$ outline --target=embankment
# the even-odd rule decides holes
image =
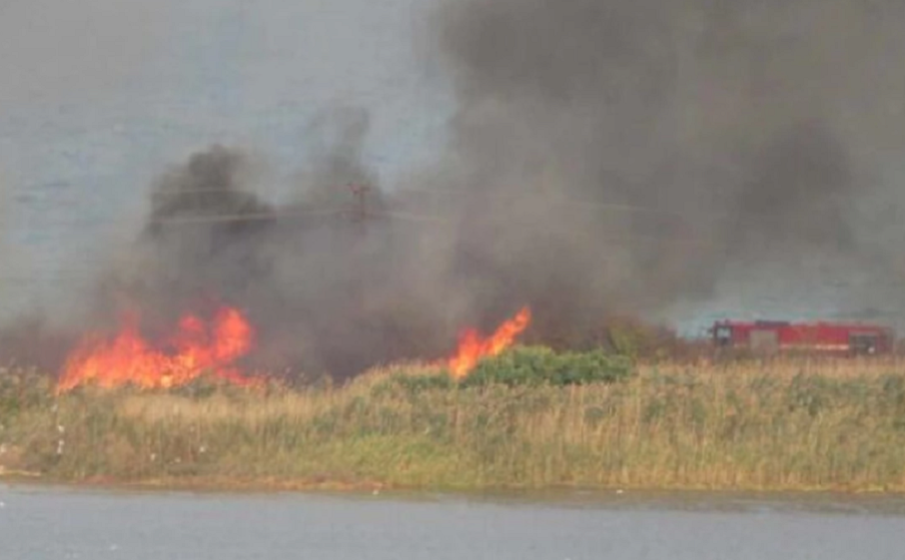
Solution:
[[[461,385],[448,381],[443,372],[419,366],[398,366],[372,372],[345,386],[266,390],[195,386],[168,393],[81,390],[55,397],[48,378],[21,372],[4,372],[0,392],[0,464],[8,471],[35,473],[50,481],[227,488],[394,487],[457,490],[570,487],[680,489],[905,491],[905,363],[843,360],[826,362],[790,361],[719,364],[637,366],[614,375],[582,377],[569,365],[555,384],[512,373],[512,363],[496,362],[495,368],[508,374]]]

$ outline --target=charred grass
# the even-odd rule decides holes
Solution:
[[[799,360],[632,364],[620,358],[578,355],[567,358],[531,354],[550,374],[542,377],[510,354],[487,364],[469,383],[451,383],[442,370],[415,364],[377,369],[339,388],[325,384],[300,388],[239,389],[234,387],[198,386],[173,393],[81,390],[55,398],[48,378],[22,371],[0,373],[0,463],[7,472],[33,472],[53,481],[130,483],[269,488],[388,486],[414,488],[459,489],[576,487],[686,489],[905,491],[905,363],[899,361]]]

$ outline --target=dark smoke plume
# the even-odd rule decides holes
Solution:
[[[337,136],[316,155],[290,203],[278,206],[263,201],[249,189],[254,180],[244,154],[218,145],[190,157],[188,163],[165,174],[153,189],[150,217],[129,258],[104,283],[96,306],[105,325],[116,325],[116,316],[124,309],[139,308],[147,336],[164,335],[185,311],[207,314],[223,303],[242,308],[259,331],[259,345],[247,365],[274,371],[289,370],[346,377],[380,363],[421,356],[438,356],[451,348],[455,332],[441,316],[446,302],[435,281],[426,281],[423,269],[432,261],[419,248],[426,240],[413,225],[386,220],[387,206],[371,172],[360,163],[359,151],[368,124],[361,113],[340,112],[324,118],[324,137]],[[359,187],[369,187],[363,207],[355,193]],[[110,305],[110,294],[116,294],[116,305]]]
[[[465,0],[447,3],[439,19],[441,50],[452,72],[460,106],[454,125],[458,189],[508,198],[498,207],[465,215],[462,240],[472,260],[483,264],[480,276],[496,278],[486,302],[517,294],[530,302],[549,302],[538,314],[566,324],[580,324],[612,311],[657,315],[677,301],[708,298],[729,265],[773,270],[793,287],[807,281],[794,267],[805,257],[843,259],[852,270],[871,268],[875,278],[891,277],[890,261],[876,255],[894,253],[899,243],[881,249],[875,227],[901,229],[866,208],[901,203],[904,193],[878,179],[877,171],[895,162],[891,152],[877,149],[903,139],[905,86],[887,71],[905,62],[905,37],[895,29],[905,23],[905,3],[889,1],[859,2],[853,0],[738,2],[703,0]],[[556,196],[586,203],[556,204]],[[834,307],[861,303],[832,301]]]
[[[149,333],[170,325],[181,312],[227,303],[243,308],[260,331],[260,346],[249,361],[270,369],[291,368],[349,376],[375,364],[405,358],[437,358],[452,349],[457,328],[468,324],[488,329],[526,303],[534,309],[532,339],[582,345],[613,315],[661,316],[675,303],[706,300],[730,270],[767,271],[795,286],[809,281],[798,268],[803,259],[826,259],[873,278],[895,279],[905,270],[899,249],[905,229],[897,211],[904,196],[894,172],[905,138],[905,83],[897,71],[905,61],[905,3],[889,0],[768,0],[761,2],[722,2],[714,0],[448,0],[435,18],[436,62],[450,74],[458,105],[446,154],[401,185],[382,185],[360,157],[369,126],[366,113],[330,112],[311,129],[315,148],[288,204],[265,201],[253,193],[256,177],[240,151],[214,146],[164,175],[153,190],[150,216],[129,258],[104,280],[90,324],[110,324],[121,307],[140,306]],[[836,308],[884,305],[904,310],[901,294],[881,291],[827,304]]]

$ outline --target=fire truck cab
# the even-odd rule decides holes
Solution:
[[[713,341],[717,348],[742,349],[763,354],[786,352],[817,353],[855,356],[887,354],[894,351],[895,334],[891,328],[877,325],[817,322],[813,323],[797,323],[782,321],[757,321],[751,322],[729,321],[719,321],[714,324],[712,331]]]

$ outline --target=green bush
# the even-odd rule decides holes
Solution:
[[[509,386],[526,385],[541,385],[545,384],[554,386],[581,385],[593,383],[614,383],[633,376],[634,370],[631,360],[624,356],[608,354],[600,350],[585,352],[564,352],[558,353],[546,347],[532,346],[530,347],[516,347],[495,357],[484,359],[475,368],[461,383],[462,387],[502,384]]]

